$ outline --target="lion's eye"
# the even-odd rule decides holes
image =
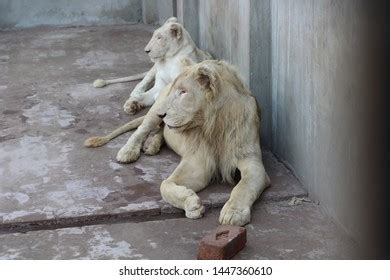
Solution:
[[[186,91],[184,90],[180,90],[179,94],[181,95],[186,93]]]
[[[157,40],[160,40],[161,38],[161,36],[157,36]]]

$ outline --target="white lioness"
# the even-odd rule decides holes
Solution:
[[[185,210],[187,218],[200,218],[204,211],[201,201],[196,193],[206,187],[213,179],[218,178],[233,184],[233,177],[236,170],[240,170],[241,178],[238,184],[233,188],[230,198],[224,206],[220,214],[219,222],[223,224],[242,225],[250,222],[250,212],[251,206],[269,184],[270,180],[263,166],[260,146],[259,133],[260,118],[256,101],[237,74],[235,70],[225,62],[209,60],[184,68],[184,70],[173,83],[167,86],[145,117],[139,118],[130,122],[110,135],[102,138],[91,138],[86,141],[87,146],[96,146],[106,143],[115,136],[139,125],[138,129],[132,134],[127,143],[118,153],[117,158],[118,162],[131,162],[136,160],[139,156],[142,144],[148,134],[162,122],[165,123],[163,134],[166,142],[175,152],[181,156],[181,161],[174,171],[161,185],[161,193],[164,200],[174,206]]]
[[[197,62],[212,58],[210,54],[197,48],[189,34],[181,24],[177,22],[177,18],[173,17],[167,20],[163,26],[155,30],[151,39],[145,48],[145,52],[149,55],[150,59],[155,63],[149,72],[128,77],[105,81],[100,79],[94,82],[94,87],[102,87],[109,84],[138,80],[144,78],[134,89],[131,93],[129,98],[124,105],[124,111],[130,114],[134,114],[142,108],[146,106],[151,106],[155,101],[159,94],[167,84],[171,83],[181,72],[183,67],[181,61],[184,57]]]

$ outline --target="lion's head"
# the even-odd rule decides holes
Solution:
[[[232,182],[237,160],[244,155],[260,148],[255,146],[248,146],[248,143],[259,143],[259,125],[260,117],[257,103],[232,66],[222,61],[208,60],[195,64],[187,60],[183,63],[188,65],[172,84],[168,92],[162,111],[158,113],[168,127],[178,133],[188,135],[188,138],[193,139],[192,144],[188,145],[189,152],[196,152],[200,143],[207,143],[202,147],[207,147],[208,153],[212,153],[220,164],[220,171],[224,180]]]
[[[145,52],[148,54],[152,61],[154,61],[175,55],[181,48],[187,36],[184,36],[185,31],[182,25],[178,23],[177,18],[171,16],[161,27],[154,31],[153,35],[151,39],[145,48]]]
[[[183,71],[175,80],[170,88],[164,109],[165,111],[161,113],[164,121],[169,127],[178,131],[184,131],[188,129],[202,126],[205,127],[210,123],[210,118],[216,119],[219,117],[225,118],[229,116],[242,115],[246,114],[240,110],[245,110],[243,102],[251,101],[255,104],[256,102],[235,71],[232,67],[223,61],[207,60],[200,63],[196,64],[186,58],[182,63],[186,66]]]
[[[208,104],[206,96],[212,94],[213,80],[216,84],[217,82],[212,71],[211,73],[210,65],[202,64],[202,66],[197,65],[189,59],[183,59],[181,63],[185,66],[183,71],[175,80],[170,87],[168,95],[165,101],[165,105],[160,115],[163,119],[166,125],[177,132],[181,132],[193,128],[202,126],[205,118],[204,114]]]

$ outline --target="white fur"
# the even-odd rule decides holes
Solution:
[[[162,122],[161,115],[165,124],[164,131],[164,139],[173,150],[183,158],[171,176],[161,183],[161,194],[164,200],[176,207],[184,209],[188,218],[200,218],[204,211],[201,201],[196,193],[206,187],[212,179],[219,176],[229,182],[233,182],[232,176],[237,168],[241,174],[241,180],[233,189],[229,199],[222,209],[219,220],[221,224],[244,225],[250,221],[251,206],[270,183],[270,179],[266,173],[262,162],[259,137],[260,129],[260,118],[255,99],[244,85],[234,69],[225,62],[206,61],[189,67],[173,82],[166,87],[145,117],[142,123],[131,136],[125,146],[121,148],[117,155],[117,161],[122,162],[133,162],[138,159],[143,142],[150,132]]]
[[[151,39],[145,48],[149,53],[151,60],[155,63],[151,70],[145,74],[143,79],[134,89],[131,93],[129,98],[124,105],[124,111],[130,114],[134,114],[142,108],[146,106],[151,106],[155,101],[164,87],[175,79],[181,72],[184,66],[183,59],[190,59],[197,62],[212,58],[210,54],[197,48],[189,34],[181,24],[177,22],[177,18],[173,17],[167,20],[164,25],[157,29],[154,33]],[[133,80],[138,75],[134,76],[112,80],[103,80],[99,79],[94,82],[94,87],[102,87],[109,84],[114,83]]]
[[[181,24],[177,22],[177,18],[169,18],[164,25],[155,31],[150,41],[145,48],[145,51],[149,51],[149,55],[151,59],[155,64],[152,69],[140,83],[136,87],[130,95],[129,99],[125,102],[124,107],[125,112],[132,114],[136,113],[139,109],[145,106],[151,106],[155,101],[162,90],[178,76],[186,65],[182,60],[189,59],[195,62],[199,62],[211,58],[210,54],[197,48],[189,34]],[[147,89],[154,82],[153,88]],[[178,31],[172,35],[172,30]]]

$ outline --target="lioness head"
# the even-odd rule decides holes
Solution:
[[[189,129],[202,126],[211,106],[216,96],[218,90],[220,78],[218,72],[218,62],[212,61],[205,61],[196,65],[188,60],[184,63],[190,64],[176,79],[172,85],[165,102],[164,111],[159,113],[166,125],[177,132],[182,132]]]
[[[145,48],[145,51],[153,61],[167,57],[172,56],[180,49],[184,40],[183,31],[183,26],[177,22],[177,18],[173,17],[167,20],[161,27],[154,31],[153,35],[151,39]]]

